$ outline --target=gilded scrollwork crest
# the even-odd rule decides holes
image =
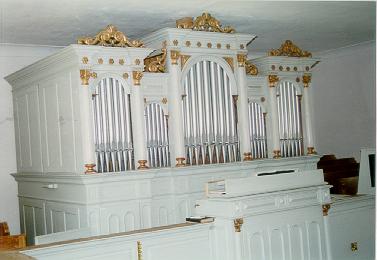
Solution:
[[[291,41],[290,40],[286,40],[280,47],[281,48],[269,51],[268,55],[271,56],[279,56],[298,57],[311,57],[312,55],[310,52],[302,50]]]
[[[194,21],[192,17],[187,17],[177,20],[176,23],[176,28],[191,29],[197,31],[217,32],[226,33],[234,33],[235,29],[229,26],[222,27],[220,21],[215,18],[208,13],[204,13],[200,16],[198,16]]]
[[[108,25],[105,29],[101,31],[94,37],[83,37],[78,39],[78,44],[87,45],[96,45],[112,47],[144,47],[142,41],[136,40],[130,40],[125,34],[120,31],[113,25]]]

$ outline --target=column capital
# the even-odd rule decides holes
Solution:
[[[307,147],[307,155],[315,155],[318,153],[316,152],[314,147]]]
[[[85,86],[89,85],[89,79],[92,78],[97,78],[97,74],[94,72],[89,71],[91,70],[85,69],[80,69],[80,72],[81,84]]]
[[[275,82],[276,84],[279,80],[279,77],[276,75],[268,75],[268,80],[270,88],[271,87],[275,87]]]
[[[170,50],[170,54],[171,62],[172,65],[178,65],[178,61],[180,57],[180,52],[177,50]]]
[[[304,74],[302,78],[303,86],[305,87],[309,87],[309,85],[311,81],[311,74]]]
[[[143,72],[139,71],[133,71],[132,73],[134,85],[137,86],[141,85],[140,84],[141,79],[143,76]]]
[[[281,157],[281,151],[279,150],[274,150],[273,153],[273,158],[276,159],[280,159]]]
[[[247,55],[242,53],[241,54],[237,54],[237,59],[239,68],[240,67],[245,67],[246,62],[247,58]]]

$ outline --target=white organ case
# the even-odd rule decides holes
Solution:
[[[21,225],[22,232],[26,233],[29,244],[33,244],[35,236],[80,229],[91,230],[91,234],[106,234],[180,223],[193,214],[196,200],[205,198],[205,183],[219,180],[254,176],[263,173],[287,170],[297,174],[316,169],[315,139],[312,132],[310,92],[311,70],[319,61],[289,41],[284,42],[280,48],[271,51],[265,56],[248,62],[246,46],[255,39],[256,35],[236,33],[229,27],[222,27],[214,17],[205,13],[195,19],[182,19],[177,21],[177,28],[165,28],[144,37],[143,41],[131,40],[113,26],[109,26],[94,37],[83,38],[58,52],[6,77],[13,88],[17,156],[17,173],[13,174],[18,184]],[[284,189],[295,189],[287,182]],[[257,192],[263,192],[262,186]]]

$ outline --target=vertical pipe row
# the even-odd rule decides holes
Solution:
[[[214,62],[205,60],[197,63],[189,70],[184,82],[184,89],[185,93],[182,100],[182,106],[184,117],[183,123],[185,136],[186,160],[187,164],[193,165],[197,165],[209,163],[232,162],[239,160],[239,156],[237,156],[239,148],[235,117],[236,112],[231,94],[229,77],[221,66]]]
[[[146,134],[148,156],[148,160],[150,167],[155,168],[166,167],[170,165],[169,149],[168,134],[167,121],[165,117],[164,112],[160,104],[152,103],[147,105],[144,111]]]
[[[302,131],[301,108],[301,99],[295,86],[290,82],[284,82],[280,83],[277,89],[277,102],[278,106],[279,126],[280,145],[282,157],[288,157],[299,156],[303,154],[303,136]]]
[[[251,143],[251,149],[252,157],[257,159],[258,158],[267,158],[267,151],[265,125],[265,119],[262,111],[262,107],[257,103],[253,102],[249,102],[249,107],[248,111],[249,119],[249,132]]]
[[[131,110],[130,105],[129,95],[125,93],[125,90],[118,80],[111,78],[104,78],[98,85],[92,99],[93,105],[94,129],[97,164],[98,172],[106,172],[121,171],[133,169],[133,152],[130,111]]]

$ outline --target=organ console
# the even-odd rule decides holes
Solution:
[[[312,68],[320,61],[288,40],[277,49],[269,51],[265,57],[249,60],[246,46],[256,38],[254,34],[237,33],[234,28],[221,26],[220,22],[209,14],[205,13],[195,19],[185,18],[177,21],[177,28],[164,28],[145,36],[140,40],[131,40],[114,26],[110,25],[93,37],[86,37],[52,55],[6,77],[13,88],[17,155],[17,173],[13,175],[18,182],[21,224],[22,233],[26,233],[29,244],[34,244],[35,237],[73,230],[90,229],[91,234],[101,235],[181,223],[195,212],[196,200],[204,199],[205,183],[213,181],[237,178],[263,178],[259,173],[283,170],[295,175],[316,169],[315,139],[312,132],[311,91]],[[316,200],[317,189],[312,189],[313,203],[318,206],[309,212],[317,212],[315,222],[321,232],[324,228],[322,217],[322,204],[329,204],[329,198]],[[301,187],[287,181],[284,185],[275,187],[287,189]],[[265,183],[256,190],[261,193],[270,191]],[[321,192],[329,189],[321,180],[312,185],[322,185]],[[284,182],[285,178],[281,176],[264,180]],[[311,217],[300,210],[300,218]],[[284,207],[284,196],[281,202],[275,202]],[[325,253],[321,251],[318,256],[324,257]],[[254,192],[246,187],[248,193]]]

